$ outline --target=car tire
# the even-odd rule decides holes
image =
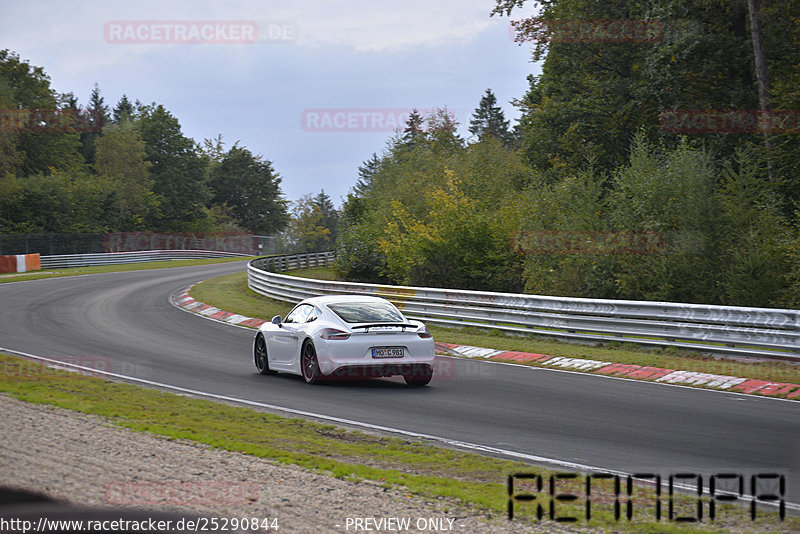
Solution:
[[[310,384],[318,384],[323,380],[323,376],[320,370],[315,348],[312,342],[309,340],[303,344],[301,351],[301,360],[300,362],[302,375],[305,381]]]
[[[408,386],[417,387],[425,386],[431,381],[433,374],[433,369],[429,366],[424,366],[415,369],[411,374],[404,375],[404,380]]]
[[[269,364],[269,360],[266,343],[263,335],[258,334],[254,341],[254,363],[257,370],[261,375],[273,375],[278,373],[270,369]]]

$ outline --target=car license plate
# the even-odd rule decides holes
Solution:
[[[372,358],[400,358],[404,357],[404,347],[381,347],[379,348],[372,348]]]

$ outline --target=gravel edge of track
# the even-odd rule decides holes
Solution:
[[[296,533],[345,532],[346,518],[410,518],[412,527],[419,518],[455,518],[451,532],[531,533],[536,532],[583,532],[587,530],[549,522],[534,524],[508,521],[502,517],[488,518],[485,513],[444,498],[432,499],[407,494],[398,489],[385,489],[375,482],[343,480],[290,465],[282,465],[253,456],[217,449],[185,440],[175,440],[115,426],[103,418],[47,405],[28,403],[0,394],[0,467],[3,485],[43,493],[53,498],[82,506],[180,512],[208,517],[277,518],[280,531]],[[208,504],[209,497],[221,504]]]

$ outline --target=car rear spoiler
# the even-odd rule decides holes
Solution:
[[[349,327],[352,329],[357,329],[364,328],[367,332],[370,328],[381,327],[401,327],[404,332],[406,328],[411,328],[415,329],[419,328],[419,325],[408,323],[374,323],[370,324],[363,324]]]

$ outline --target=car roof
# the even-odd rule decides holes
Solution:
[[[386,299],[370,295],[325,295],[323,296],[311,297],[301,302],[306,303],[320,305],[328,305],[338,303],[372,302],[388,302]]]

